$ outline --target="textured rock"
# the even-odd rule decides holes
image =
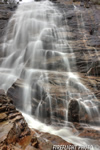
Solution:
[[[0,90],[0,105],[1,103],[0,108],[2,108],[3,106],[2,112],[0,112],[0,149],[3,150],[5,149],[10,150],[41,150],[51,150],[53,146],[54,142],[57,145],[61,145],[63,144],[68,145],[72,145],[72,144],[65,141],[59,137],[54,135],[50,135],[49,133],[42,133],[36,130],[36,132],[34,129],[34,131],[30,129],[29,128],[21,113],[19,111],[18,112],[12,103],[12,102],[5,94],[3,90]],[[9,105],[12,105],[13,106],[13,110],[12,107]],[[7,106],[4,108],[3,105]]]
[[[41,102],[41,106],[39,109],[39,117],[42,122],[43,120],[43,122],[47,120],[47,123],[50,124],[51,120],[51,118],[56,121],[57,119],[61,122],[65,120],[66,114],[66,105],[63,105],[69,102],[69,109],[68,107],[69,113],[69,117],[71,120],[71,114],[74,115],[75,115],[76,112],[76,119],[72,118],[73,119],[76,121],[78,121],[80,116],[80,121],[83,122],[89,122],[93,123],[93,118],[91,121],[90,117],[87,117],[87,112],[85,108],[80,101],[81,100],[77,101],[75,100],[78,99],[78,92],[83,98],[82,102],[83,101],[84,103],[85,99],[91,100],[91,101],[93,104],[92,108],[91,105],[89,107],[87,102],[86,106],[93,112],[93,106],[95,107],[96,106],[100,111],[100,105],[99,101],[97,101],[95,101],[95,99],[94,95],[90,95],[93,94],[90,92],[94,92],[96,96],[97,94],[98,100],[99,100],[99,89],[100,79],[98,78],[99,79],[93,77],[87,76],[80,74],[79,80],[89,89],[92,91],[88,92],[88,97],[86,92],[82,87],[78,85],[78,81],[76,82],[73,81],[75,80],[69,80],[69,85],[71,85],[67,87],[67,85],[65,84],[68,78],[68,74],[66,73],[59,73],[58,78],[57,80],[56,75],[57,74],[53,74],[53,73],[49,75],[49,83],[45,81],[44,83],[43,81],[41,88],[38,84],[38,86],[33,86],[31,93],[32,101],[31,99],[32,105],[32,114],[35,115],[36,115],[37,108],[40,102]],[[24,111],[23,104],[24,99],[22,94],[24,89],[24,84],[22,80],[17,80],[15,84],[8,90],[8,96],[12,98],[14,102],[15,105],[20,109]],[[51,101],[52,105],[52,118],[51,115],[49,101]],[[75,104],[73,102],[71,97],[70,96],[71,93],[73,93],[73,97]],[[98,119],[96,117],[95,122],[99,122],[98,121]],[[48,95],[48,85],[49,87],[49,98]],[[77,104],[77,106],[75,109],[74,105]],[[69,89],[70,93],[68,91]],[[35,78],[36,80],[36,75]],[[75,93],[76,91],[76,95]],[[42,117],[42,121],[41,119]]]
[[[76,99],[72,100],[69,102],[68,111],[68,120],[72,122],[78,122],[82,123],[80,122],[95,124],[100,124],[99,119],[99,112],[96,113],[95,107],[97,107],[100,112],[99,106],[100,108],[100,103],[95,101],[91,101],[92,103],[89,102],[85,107],[85,103],[81,102],[83,101],[74,100]],[[90,114],[89,112],[91,112],[91,115]],[[92,118],[91,116],[92,115]]]
[[[86,128],[88,129],[84,129],[82,133],[79,134],[80,137],[89,138],[96,139],[100,139],[100,131],[92,129],[90,129]]]
[[[12,147],[14,143],[15,144],[15,146],[18,141],[20,137],[20,139],[23,138],[24,136],[28,136],[27,137],[31,135],[31,132],[27,125],[27,124],[24,119],[21,113],[17,111],[14,105],[13,105],[11,100],[6,96],[2,90],[0,90],[0,108],[2,111],[0,113],[0,145],[1,145],[0,147],[5,145],[10,145],[11,143]],[[2,108],[4,109],[1,109]]]
[[[86,104],[86,105],[92,113],[92,117],[90,117],[87,111],[81,103],[80,104],[75,100],[79,98],[78,95],[80,95],[83,101],[88,99],[93,103],[94,107],[96,106],[100,112],[100,102],[99,104],[100,96],[100,75],[99,71],[100,57],[100,38],[99,40],[100,32],[100,24],[99,26],[100,18],[100,8],[98,5],[95,9],[94,5],[90,5],[89,8],[86,8],[85,4],[83,5],[79,3],[73,3],[77,7],[73,7],[73,4],[70,0],[69,2],[64,0],[58,0],[54,5],[58,7],[61,12],[65,12],[62,19],[61,26],[66,28],[63,32],[64,37],[70,45],[70,47],[67,44],[64,50],[63,48],[63,52],[70,62],[71,71],[78,75],[79,79],[85,86],[88,91],[89,88],[88,94],[82,87],[78,85],[78,81],[74,82],[75,80],[68,76],[66,72],[69,70],[64,65],[62,57],[56,52],[52,55],[52,51],[48,51],[46,56],[47,60],[46,63],[48,76],[48,80],[45,76],[44,81],[40,83],[42,84],[38,84],[37,80],[39,76],[39,74],[34,75],[32,81],[31,99],[32,107],[32,115],[36,115],[38,109],[38,119],[48,124],[52,124],[52,123],[56,126],[64,126],[65,122],[66,112],[66,102],[69,103],[68,113],[68,117],[69,121],[74,122],[78,122],[86,124],[86,123],[95,125],[94,124],[100,124],[97,114],[98,113],[94,113],[94,108],[90,104]],[[23,95],[22,95],[24,87],[24,82],[21,80],[17,80],[8,91],[8,96],[12,98],[15,105],[18,109],[24,110],[23,105]],[[43,38],[45,51],[48,43],[48,39]],[[43,61],[39,60],[41,65],[40,64],[40,69],[43,69]],[[49,101],[52,103],[52,114],[50,108]],[[98,100],[96,103],[96,100],[92,93],[94,93]],[[50,72],[49,70],[53,71],[57,70],[57,73]],[[67,88],[66,83],[69,82],[69,86]],[[49,88],[49,97],[48,94],[48,86]],[[70,50],[71,47],[73,51]],[[76,61],[76,66],[74,65]],[[72,97],[69,96],[72,94]],[[28,68],[28,62],[27,65]],[[40,103],[40,107],[37,106],[39,106]]]
[[[98,125],[95,129],[93,125],[93,128],[91,125],[82,123],[74,123],[75,128],[79,131],[79,137],[88,138],[95,140],[93,141],[95,142],[91,141],[94,142],[91,144],[95,143],[99,145],[100,145],[99,141],[100,139],[100,129]]]
[[[99,74],[100,66],[99,67],[100,62],[100,5],[95,7],[91,4],[89,5],[85,3],[75,2],[74,4],[76,7],[73,6],[73,1],[59,0],[53,4],[58,7],[61,12],[64,12],[63,18],[61,24],[66,29],[63,34],[68,43],[63,51],[71,64],[71,68],[74,73],[77,71],[79,75],[79,80],[91,91],[89,94],[89,99],[91,100],[91,92],[96,94],[95,95],[100,101],[100,72]],[[74,81],[69,80],[68,75],[66,75],[67,68],[63,64],[63,60],[61,56],[56,52],[53,59],[52,56],[52,52],[47,53],[47,61],[46,63],[49,76],[49,80],[45,78],[45,82],[44,82],[43,86],[38,85],[37,81],[38,75],[35,76],[32,82],[32,89],[31,93],[32,99],[32,114],[35,115],[38,104],[41,102],[42,107],[40,107],[39,111],[39,115],[43,122],[47,119],[47,124],[51,124],[51,120],[55,121],[56,126],[63,126],[64,124],[65,113],[65,109],[63,104],[66,104],[66,98],[68,101],[72,100],[69,104],[69,121],[80,122],[84,122],[84,128],[82,123],[75,125],[76,129],[80,132],[79,137],[87,137],[96,139],[100,139],[98,130],[95,131],[88,128],[86,123],[91,123],[92,125],[93,121],[87,114],[83,106],[81,110],[81,113],[79,114],[80,111],[78,103],[76,100],[78,94],[77,91],[81,93],[82,89],[78,86],[78,82],[74,83]],[[8,91],[7,95],[13,99],[11,100],[9,99],[5,100],[5,95],[3,91],[1,92],[0,105],[0,121],[5,124],[0,125],[0,130],[1,134],[0,135],[1,145],[0,145],[2,149],[25,149],[29,150],[34,149],[32,150],[41,149],[51,149],[54,140],[56,144],[68,144],[63,141],[57,137],[50,136],[50,141],[46,143],[45,139],[37,138],[32,131],[31,133],[21,114],[15,108],[15,107],[19,108],[23,110],[23,100],[22,96],[24,85],[24,81],[17,80]],[[2,43],[6,25],[10,16],[12,15],[12,12],[5,7],[5,5],[0,6],[4,10],[0,14],[0,43]],[[53,105],[53,109],[52,116],[50,116],[50,108],[47,104],[48,96],[47,98],[48,93],[47,88],[49,85],[50,91],[50,96]],[[55,70],[59,71],[57,75],[49,72],[49,70]],[[71,93],[77,93],[77,95],[73,94],[73,101],[68,91],[69,89]],[[45,39],[43,39],[44,43],[44,48],[46,49],[48,43],[45,42]],[[97,106],[98,105],[100,111],[100,105],[98,101],[93,103]],[[86,94],[84,91],[81,95],[84,100]],[[70,83],[70,87],[66,87],[66,83],[68,80]],[[46,138],[49,139],[50,134],[44,134],[44,137],[48,137]],[[40,70],[44,65],[41,61]],[[98,119],[94,115],[95,120],[98,124]],[[70,50],[69,43],[73,51]],[[56,104],[58,105],[58,109],[56,109]],[[7,9],[7,13],[3,12]],[[0,56],[4,56],[1,52]],[[5,144],[9,142],[9,146]],[[75,60],[77,65],[75,67]],[[13,100],[15,106],[12,103]],[[0,45],[0,50],[2,48]],[[49,82],[47,86],[47,81]],[[26,65],[28,66],[28,62]],[[12,139],[11,137],[15,137]]]
[[[79,108],[80,110],[79,104],[77,100],[71,100],[68,107],[69,107],[68,110],[68,121],[73,122],[79,122]]]
[[[94,66],[95,67],[92,66],[87,73],[87,75],[96,76],[100,76],[100,66],[96,66],[98,65]]]

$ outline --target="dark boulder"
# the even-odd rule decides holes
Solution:
[[[77,100],[72,99],[69,103],[68,110],[68,121],[73,122],[79,122],[79,104]]]

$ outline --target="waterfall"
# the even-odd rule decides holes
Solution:
[[[94,116],[99,116],[99,111],[97,107],[93,101],[97,99],[94,94],[81,82],[80,77],[76,72],[76,65],[75,55],[73,50],[70,44],[67,39],[67,33],[69,28],[66,20],[66,24],[64,26],[63,23],[64,13],[61,13],[53,3],[47,0],[38,2],[33,1],[29,3],[24,3],[20,5],[10,20],[8,24],[7,30],[2,47],[2,51],[3,55],[0,62],[0,88],[4,89],[7,92],[11,86],[15,83],[16,87],[19,83],[22,94],[20,101],[22,101],[22,106],[17,108],[24,112],[24,114],[28,120],[32,120],[27,117],[27,113],[28,114],[33,117],[34,116],[41,121],[46,124],[54,125],[63,123],[63,126],[67,128],[68,118],[68,106],[71,99],[76,99],[78,102],[85,110],[89,116],[92,120]],[[63,122],[60,115],[61,115],[63,112]],[[71,136],[72,134],[68,126],[69,133]],[[74,70],[71,68],[74,64]],[[21,105],[17,103],[16,102],[17,105]]]

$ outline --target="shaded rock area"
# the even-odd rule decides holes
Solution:
[[[3,57],[4,54],[2,52],[2,45],[4,38],[4,34],[5,36],[6,29],[9,19],[12,15],[14,12],[15,11],[11,11],[8,7],[7,4],[5,4],[0,1],[0,57]]]
[[[71,100],[71,102],[69,104],[68,119],[70,122],[79,122],[79,109],[80,109],[78,101],[75,100]]]
[[[96,104],[100,111],[100,103],[97,101],[98,102],[94,101],[94,103],[93,102],[92,100],[92,103],[90,104],[91,103],[87,103],[89,104],[85,106],[83,103],[83,102],[72,99],[69,104],[68,115],[68,119],[70,122],[74,122],[87,123],[95,125],[96,123],[96,125],[100,125],[99,118],[99,112],[96,113],[95,106],[96,106]],[[91,115],[89,115],[88,111],[88,106],[90,110],[89,111],[91,111]],[[95,104],[93,105],[91,105],[91,104]]]

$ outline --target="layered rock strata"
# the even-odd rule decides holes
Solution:
[[[21,113],[17,110],[13,104],[12,100],[8,98],[3,90],[0,90],[0,150],[5,150],[3,149],[12,150],[47,150],[47,149],[50,150],[53,148],[53,145],[72,145],[72,144],[65,141],[59,137],[57,136],[51,135],[48,133],[42,133],[33,129],[34,130],[30,129],[29,128],[26,122]]]
[[[72,1],[58,0],[55,4],[60,10],[61,12],[65,12],[62,22],[62,26],[69,27],[67,32],[64,30],[65,39],[67,39],[73,50],[74,54],[69,52],[66,56],[71,62],[71,68],[73,72],[77,72],[79,74],[79,78],[84,85],[94,93],[97,98],[97,101],[94,100],[93,103],[100,108],[100,102],[99,104],[100,96],[100,31],[100,24],[99,26],[100,18],[100,6],[91,4],[87,7],[86,5],[79,2],[72,3]],[[43,138],[38,139],[37,138],[34,131],[31,131],[28,127],[20,112],[15,109],[15,106],[21,110],[23,106],[23,102],[21,101],[22,93],[24,86],[23,81],[17,80],[8,91],[8,95],[12,100],[6,97],[3,91],[1,91],[0,98],[0,124],[1,132],[0,136],[1,141],[0,143],[1,149],[23,149],[29,150],[30,149],[47,149],[52,149],[52,147],[55,137],[51,136],[50,141],[52,142],[47,143],[43,139],[46,135],[44,134]],[[51,54],[48,54],[47,68],[50,70],[52,69],[52,61],[53,59],[56,67],[52,70],[58,69],[56,70],[60,71],[58,81],[55,74],[49,73],[49,80],[50,94],[52,98],[54,106],[53,114],[53,118],[57,122],[62,122],[57,126],[63,126],[64,122],[65,110],[63,106],[63,102],[65,99],[67,93],[67,99],[68,97],[70,102],[69,105],[69,121],[74,122],[74,126],[79,132],[79,136],[94,139],[94,143],[100,144],[99,143],[100,138],[99,127],[96,129],[91,128],[89,124],[85,123],[89,123],[93,124],[94,120],[89,119],[84,108],[80,109],[76,99],[78,98],[74,94],[74,99],[70,99],[65,83],[68,77],[65,73],[66,69],[62,63],[62,59],[57,53],[55,58],[51,58]],[[9,18],[13,12],[7,8],[5,4],[1,4],[0,15],[0,44],[1,46],[2,44],[6,26]],[[40,88],[38,84],[34,82],[35,78],[33,81],[36,86],[33,85],[32,94],[32,112],[34,115],[37,106],[41,99],[40,94]],[[46,102],[46,97],[48,92],[47,87],[46,79],[43,88],[42,92],[43,98],[43,104],[47,103]],[[46,109],[47,114],[43,113],[43,117],[47,117],[47,124],[51,124],[50,119],[51,121],[50,114],[50,109],[48,106]],[[56,144],[69,144],[59,139],[62,141],[57,140]],[[56,99],[58,102],[59,110],[56,111]],[[99,118],[95,118],[95,122],[99,125],[98,119]],[[72,60],[76,60],[77,68],[74,64]],[[63,52],[66,53],[66,49],[70,48],[67,46]],[[73,109],[76,104],[77,106],[77,110]],[[62,89],[59,89],[60,85],[62,85]],[[67,25],[64,23],[67,19]],[[0,56],[4,56],[1,52]],[[14,105],[11,103],[13,99]],[[74,91],[74,86],[71,90]],[[49,140],[49,134],[47,138]],[[0,51],[2,47],[0,46]],[[35,92],[35,97],[33,96]]]

